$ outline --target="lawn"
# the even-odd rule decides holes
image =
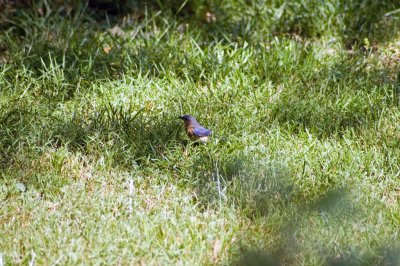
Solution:
[[[10,7],[0,20],[0,265],[99,265],[399,265],[400,176],[400,4],[396,1],[353,0],[303,1],[266,0],[252,1],[169,1],[126,1],[124,8],[109,12],[77,2],[70,6],[40,1],[28,8]],[[209,143],[197,145],[186,136],[182,122],[178,116],[191,113],[202,125],[214,131]]]

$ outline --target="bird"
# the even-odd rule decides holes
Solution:
[[[187,134],[191,140],[200,142],[205,143],[207,142],[209,137],[212,133],[212,131],[202,126],[197,122],[196,118],[190,115],[183,115],[179,117],[179,118],[183,120],[185,124],[185,129]]]

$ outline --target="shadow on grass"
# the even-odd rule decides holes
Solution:
[[[387,0],[377,1],[373,0],[327,1],[327,3],[318,3],[314,0],[298,1],[288,1],[276,0],[256,4],[252,1],[220,2],[213,2],[202,0],[185,1],[181,0],[163,0],[127,1],[129,0],[109,1],[105,0],[99,1],[88,1],[88,8],[86,12],[99,23],[122,20],[125,14],[133,13],[138,18],[143,19],[147,14],[162,12],[178,22],[196,24],[203,29],[204,37],[215,40],[242,43],[246,42],[263,41],[274,36],[300,36],[304,38],[317,38],[327,33],[331,35],[339,35],[345,45],[349,48],[354,45],[359,46],[363,44],[365,38],[369,38],[372,43],[381,43],[389,40],[396,32],[396,28],[399,24],[397,9],[400,7],[397,0]],[[45,11],[49,6],[54,14],[59,10],[74,10],[78,13],[85,9],[85,4],[81,2],[73,3],[38,4],[30,7],[34,13],[41,7]]]
[[[123,106],[105,106],[89,114],[76,113],[69,117],[59,117],[51,114],[51,109],[40,109],[39,105],[29,106],[22,102],[12,107],[6,107],[7,112],[0,115],[0,164],[5,167],[13,165],[13,161],[19,158],[24,154],[32,157],[46,147],[66,147],[72,151],[78,151],[95,155],[105,154],[114,164],[127,165],[131,166],[133,161],[140,163],[142,159],[148,158],[152,159],[161,158],[166,150],[177,141],[182,130],[182,124],[177,115],[161,113],[157,116],[147,117],[144,110]]]
[[[399,248],[393,247],[382,247],[374,254],[369,254],[361,255],[356,252],[344,255],[327,255],[322,265],[337,266],[366,265],[381,265],[394,266],[399,265],[400,261]],[[293,261],[288,261],[287,257],[291,255],[287,250],[280,250],[275,252],[269,253],[265,251],[254,249],[248,249],[244,248],[241,250],[240,259],[236,262],[235,262],[230,265],[243,266],[270,266],[289,265],[297,264]]]
[[[203,154],[202,158],[194,162],[193,176],[197,176],[199,181],[193,184],[195,189],[199,205],[203,209],[223,207],[231,204],[243,215],[255,222],[261,220],[275,220],[279,216],[279,220],[273,227],[275,238],[270,250],[255,247],[244,243],[260,236],[253,236],[254,232],[242,235],[238,245],[234,248],[236,257],[231,261],[231,265],[296,265],[306,250],[315,249],[317,254],[315,258],[323,265],[397,265],[400,261],[397,246],[391,245],[366,248],[358,246],[354,246],[343,248],[332,247],[330,240],[321,240],[329,242],[317,242],[309,243],[299,240],[297,235],[305,230],[315,231],[319,227],[317,220],[321,219],[322,227],[326,226],[330,230],[336,226],[348,224],[364,219],[362,206],[355,202],[351,191],[344,187],[333,184],[324,191],[319,191],[319,195],[312,200],[303,198],[296,190],[287,168],[277,162],[250,161],[240,156],[224,162],[218,162],[214,161]],[[313,221],[317,224],[309,223]],[[389,239],[387,243],[392,243]]]
[[[36,149],[47,141],[43,136],[47,133],[44,129],[45,125],[49,123],[50,117],[48,111],[41,114],[46,117],[40,117],[39,110],[23,101],[11,100],[0,107],[0,166],[4,167],[12,165],[16,159],[27,156],[27,154],[23,155],[23,151],[32,150]]]
[[[256,5],[251,1],[237,2],[223,2],[219,3],[202,0],[187,1],[177,0],[147,0],[145,1],[120,1],[116,3],[109,1],[99,1],[107,11],[114,11],[118,8],[123,14],[127,10],[134,10],[142,14],[146,9],[152,12],[162,11],[170,14],[180,21],[189,21],[195,23],[204,28],[205,35],[220,41],[235,41],[240,43],[252,41],[266,35],[273,36],[279,35],[299,36],[307,38],[312,37],[319,37],[330,30],[339,35],[346,46],[359,45],[363,43],[364,38],[368,38],[375,43],[385,42],[394,35],[393,28],[398,25],[396,10],[400,7],[397,0],[385,0],[381,1],[369,0],[331,1],[320,3],[310,0],[300,2],[278,0]],[[268,32],[263,32],[263,28],[268,28]],[[324,25],[329,23],[328,29]],[[327,23],[327,17],[331,20]]]
[[[274,239],[271,245],[271,249],[267,250],[243,243],[251,242],[254,238],[259,239],[260,235],[254,236],[251,230],[247,236],[245,231],[235,249],[236,257],[231,261],[231,265],[296,265],[303,256],[308,252],[317,253],[312,259],[324,265],[397,265],[400,261],[397,246],[390,244],[366,248],[356,245],[344,248],[332,246],[332,242],[328,239],[310,243],[300,240],[298,235],[310,230],[313,235],[320,225],[321,229],[326,226],[328,231],[338,226],[355,223],[365,218],[363,215],[366,210],[355,201],[353,192],[342,186],[333,183],[324,190],[319,190],[318,195],[311,199],[306,199],[297,191],[294,182],[291,178],[289,169],[277,161],[250,160],[245,156],[233,157],[224,161],[219,161],[202,153],[198,160],[194,161],[192,176],[198,176],[198,182],[193,183],[200,207],[205,209],[222,207],[227,205],[234,206],[243,215],[249,218],[253,222],[262,221],[276,221],[269,230],[273,230]],[[394,243],[389,239],[386,243]]]
[[[391,39],[394,35],[396,31],[395,28],[399,26],[398,20],[395,13],[391,15],[392,12],[397,10],[400,6],[398,1],[394,0],[385,0],[381,1],[367,0],[355,0],[351,1],[343,1],[341,9],[343,10],[341,32],[344,43],[348,48],[355,44],[362,45],[364,38],[368,38],[374,43],[383,43]]]
[[[287,168],[278,162],[274,161],[265,161],[255,162],[250,160],[244,156],[239,155],[231,158],[228,156],[222,161],[216,159],[214,155],[200,153],[199,158],[193,162],[190,174],[196,179],[190,184],[194,186],[198,201],[202,206],[211,207],[216,207],[220,204],[231,204],[240,209],[244,214],[250,218],[254,218],[261,215],[266,217],[273,211],[276,206],[286,206],[293,195],[293,186],[290,180],[290,175]]]
[[[351,201],[348,197],[349,193],[346,189],[340,188],[330,190],[330,191],[311,202],[299,202],[301,203],[290,202],[292,212],[286,220],[284,224],[278,232],[278,241],[271,250],[267,250],[241,245],[238,246],[238,255],[237,260],[232,261],[231,265],[295,265],[299,262],[297,256],[303,256],[305,247],[311,248],[319,250],[319,256],[318,260],[324,265],[398,265],[400,262],[399,247],[393,244],[389,244],[375,248],[369,248],[367,252],[359,247],[351,247],[345,250],[338,248],[329,248],[322,243],[310,243],[300,242],[296,237],[297,232],[305,227],[310,226],[309,221],[309,216],[317,214],[323,217],[329,217],[326,226],[331,227],[350,222],[354,219],[359,219],[358,209]],[[388,243],[393,243],[389,240]]]
[[[203,23],[204,28],[219,40],[226,40],[242,43],[246,42],[251,43],[255,40],[274,38],[272,36],[291,36],[297,39],[318,38],[324,35],[339,36],[344,45],[349,48],[361,48],[366,37],[371,43],[376,44],[384,43],[396,35],[399,26],[397,10],[400,6],[397,0],[385,0],[381,1],[369,0],[331,1],[317,3],[313,0],[301,1],[282,1],[278,0],[260,5],[255,5],[250,1],[236,5],[236,9],[239,9],[240,16],[233,12],[235,5],[223,4],[212,6],[211,12],[218,14],[215,23]],[[267,24],[268,30],[264,30]]]
[[[73,149],[90,150],[91,142],[103,147],[103,151],[107,150],[113,155],[109,157],[117,164],[124,165],[131,165],[132,161],[140,164],[141,160],[147,158],[154,159],[162,157],[164,152],[179,139],[179,135],[182,128],[181,122],[177,117],[170,114],[161,114],[155,117],[147,117],[143,115],[144,109],[134,110],[132,108],[116,107],[109,105],[98,110],[91,115],[86,122],[77,117],[73,117],[65,123],[58,126],[53,136],[54,141],[59,145],[67,145]],[[95,151],[96,154],[96,147],[92,147]]]
[[[328,137],[334,135],[341,135],[349,129],[362,130],[374,127],[381,117],[385,109],[399,106],[397,99],[400,93],[398,86],[398,78],[394,74],[396,69],[387,69],[369,65],[362,56],[357,55],[353,57],[346,57],[333,66],[323,69],[313,77],[301,80],[292,93],[282,94],[279,100],[271,104],[271,120],[276,121],[282,125],[290,127],[294,132],[306,129],[320,137]],[[314,80],[324,80],[316,84]]]

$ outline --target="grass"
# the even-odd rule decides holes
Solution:
[[[294,265],[395,265],[399,263],[398,245],[400,149],[398,60],[400,53],[398,26],[398,4],[393,1],[311,1],[293,2],[277,1],[220,1],[217,5],[195,0],[182,6],[173,1],[155,2],[121,15],[102,16],[101,12],[77,4],[70,13],[44,5],[44,13],[40,14],[35,9],[19,10],[1,24],[0,47],[0,235],[0,260],[6,264],[74,264]],[[214,133],[211,143],[196,146],[188,141],[178,115],[191,114]],[[209,11],[217,20],[206,22],[203,15]]]

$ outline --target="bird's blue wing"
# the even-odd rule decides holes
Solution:
[[[198,128],[194,128],[193,131],[194,135],[196,135],[198,137],[203,137],[210,136],[212,133],[212,131],[202,127],[196,127]]]

